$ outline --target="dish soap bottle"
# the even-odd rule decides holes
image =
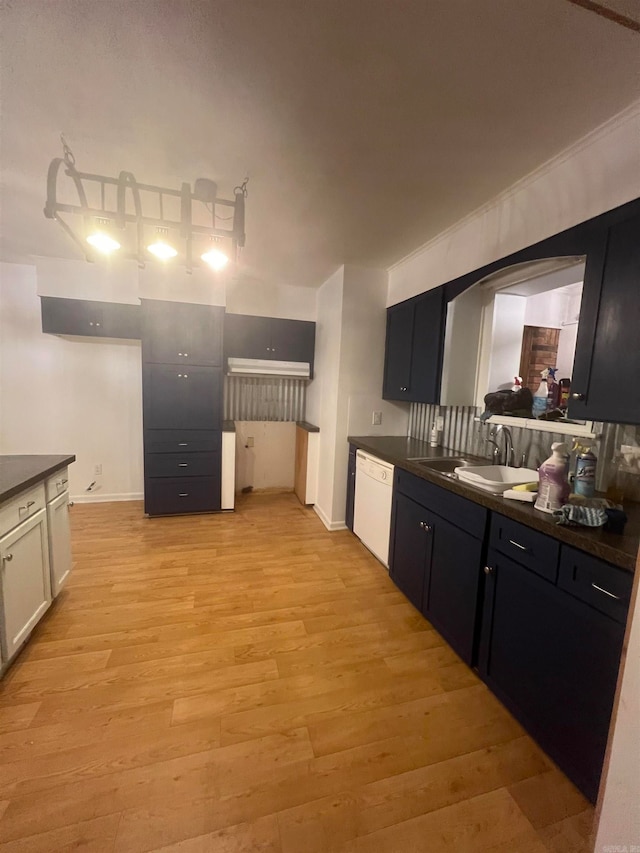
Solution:
[[[557,372],[557,368],[548,368],[547,387],[547,398],[546,411],[552,411],[558,408],[560,393],[559,385],[555,377],[555,373]]]
[[[552,455],[538,468],[539,480],[538,497],[534,505],[536,509],[544,512],[551,513],[559,509],[567,502],[569,495],[568,473],[569,467],[569,451],[567,445],[561,442],[552,443]]]
[[[533,397],[533,402],[532,411],[533,417],[538,418],[547,411],[547,406],[548,389],[547,380],[549,373],[547,368],[540,373],[542,378],[539,386]]]

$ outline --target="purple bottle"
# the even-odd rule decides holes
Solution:
[[[568,480],[569,458],[569,451],[567,445],[561,442],[552,443],[552,455],[538,468],[539,480],[538,497],[535,503],[535,508],[544,512],[551,513],[559,509],[567,502],[570,490]]]

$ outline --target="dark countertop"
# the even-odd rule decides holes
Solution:
[[[29,487],[47,478],[54,473],[75,461],[75,455],[0,455],[0,502],[7,500]]]
[[[313,425],[308,422],[304,421],[297,421],[296,426],[308,432],[318,432],[320,431],[318,426]]]
[[[568,527],[557,524],[551,516],[533,508],[533,504],[517,502],[477,489],[466,483],[448,478],[438,472],[409,461],[410,457],[444,458],[454,456],[470,457],[470,454],[457,453],[441,447],[432,447],[426,442],[399,436],[361,436],[347,438],[351,444],[419,477],[551,536],[558,540],[629,571],[634,572],[640,539],[640,504],[628,502],[623,505],[628,518],[623,534],[608,533],[601,528]],[[479,463],[490,464],[487,459],[482,459]]]

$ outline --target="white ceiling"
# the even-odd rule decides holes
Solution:
[[[129,170],[141,181],[174,187],[203,175],[217,181],[224,196],[248,173],[247,246],[242,256],[241,275],[277,283],[317,286],[343,261],[385,268],[640,97],[640,35],[564,0],[156,0],[5,0],[3,12],[2,105],[2,257],[17,260],[32,254],[73,257],[78,253],[56,224],[42,217],[48,161],[61,154],[59,135],[63,130],[81,169],[110,175]],[[620,9],[630,0],[608,0]]]

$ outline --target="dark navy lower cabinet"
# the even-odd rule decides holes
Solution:
[[[392,543],[390,551],[390,575],[395,584],[437,629],[467,664],[473,663],[478,623],[478,604],[481,562],[486,516],[486,511],[472,502],[452,495],[405,472],[397,472],[392,517]],[[449,517],[463,518],[469,510],[471,533],[445,519],[432,509],[449,507],[449,500],[461,511],[457,517],[454,511]]]
[[[356,454],[357,450],[355,446],[350,444],[349,449],[348,475],[345,514],[345,524],[348,529],[353,532],[354,516],[355,492],[356,468]]]
[[[609,728],[625,625],[590,606],[530,569],[495,550],[490,550],[487,556],[484,601],[479,657],[479,672],[486,683],[589,799],[594,802],[597,795]]]

